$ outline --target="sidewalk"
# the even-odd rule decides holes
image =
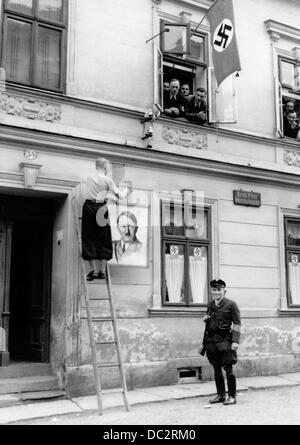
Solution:
[[[7,424],[12,422],[68,414],[87,412],[91,412],[97,410],[97,400],[96,396],[91,396],[75,398],[68,400],[63,400],[26,404],[21,404],[20,400],[16,394],[0,396],[0,424]],[[131,406],[141,404],[183,399],[197,397],[207,397],[215,394],[215,384],[211,381],[206,382],[186,384],[181,384],[169,386],[145,388],[133,390],[128,392],[128,399]],[[237,392],[242,391],[300,385],[300,372],[296,373],[284,374],[276,376],[267,376],[238,378],[237,383]],[[103,417],[107,409],[124,406],[122,393],[118,390],[113,390],[109,391],[103,391]],[[7,405],[15,403],[15,406],[2,406]]]

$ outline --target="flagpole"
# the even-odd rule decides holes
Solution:
[[[213,4],[211,6],[207,11],[197,26],[193,31],[191,34],[191,37],[195,34],[198,29],[203,22],[204,20],[207,16],[209,12],[217,2],[219,0],[215,0]]]

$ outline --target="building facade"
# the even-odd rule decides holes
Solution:
[[[299,64],[300,56],[300,4],[295,0],[233,0],[242,71],[237,76],[232,74],[217,89],[211,60],[210,27],[205,15],[212,4],[211,0],[88,0],[4,0],[0,2],[1,24],[0,159],[0,285],[1,367],[9,367],[12,362],[49,363],[70,396],[94,393],[90,346],[82,291],[76,226],[82,203],[85,177],[93,171],[96,157],[110,159],[114,181],[131,181],[133,193],[116,211],[130,210],[135,216],[136,235],[143,247],[141,256],[114,257],[111,269],[128,389],[212,378],[208,361],[197,353],[203,334],[209,279],[220,277],[227,282],[228,296],[238,302],[242,317],[242,339],[239,351],[238,375],[263,375],[300,370],[300,143],[296,135],[289,137],[284,127],[286,102],[293,101],[297,119],[300,108]],[[208,102],[208,118],[204,126],[191,122],[184,117],[172,118],[163,114],[163,82],[174,78],[188,84],[193,95],[198,87],[206,88]],[[108,369],[102,376],[103,387],[118,386],[117,374]],[[103,282],[95,280],[89,284],[90,295],[95,297],[106,291]],[[96,335],[109,340],[112,334],[107,326],[99,325]],[[113,361],[113,353],[108,348],[100,353],[105,361]],[[118,240],[118,229],[114,227],[113,238]],[[106,312],[104,307],[94,307],[95,311]],[[117,218],[112,204],[112,218]]]

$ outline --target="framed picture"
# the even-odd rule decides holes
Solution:
[[[135,205],[131,204],[125,205],[127,204],[112,203],[108,205],[112,237],[113,251],[113,257],[109,264],[125,266],[147,267],[148,263],[148,241],[149,223],[148,204],[143,205],[140,203]]]

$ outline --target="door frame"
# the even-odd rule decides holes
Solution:
[[[53,237],[51,295],[51,314],[50,327],[51,331],[50,342],[50,361],[57,375],[63,380],[67,368],[80,366],[81,360],[80,335],[80,314],[81,286],[78,247],[74,240],[76,236],[76,231],[72,206],[72,199],[75,198],[77,203],[82,204],[83,194],[81,181],[57,178],[50,176],[46,177],[40,176],[33,189],[26,189],[23,174],[0,170],[0,193],[27,196],[47,197],[51,199],[59,199],[61,203],[54,220]],[[57,233],[63,233],[63,239],[58,242]]]
[[[4,338],[3,343],[5,343],[3,350],[0,350],[0,366],[6,366],[9,362],[9,333],[10,313],[9,309],[10,301],[10,279],[11,257],[12,226],[12,224],[3,220],[0,220],[0,326],[3,330]]]

